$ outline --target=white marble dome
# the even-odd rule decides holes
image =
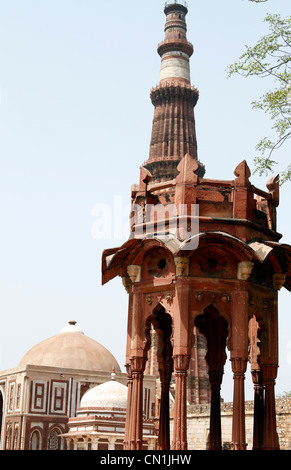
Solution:
[[[105,383],[98,385],[93,388],[88,390],[84,395],[81,400],[79,409],[90,409],[92,412],[92,409],[98,410],[99,408],[110,410],[119,409],[126,410],[127,402],[127,393],[128,387],[118,382],[113,379]]]

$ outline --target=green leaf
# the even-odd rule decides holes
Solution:
[[[252,102],[253,109],[258,109],[269,115],[272,124],[271,128],[277,136],[277,140],[273,141],[266,137],[257,144],[256,149],[261,155],[261,157],[255,157],[254,162],[256,166],[256,171],[261,175],[273,171],[276,161],[271,159],[272,153],[283,145],[291,136],[291,108],[288,97],[291,92],[290,88],[291,78],[291,17],[282,18],[279,14],[268,14],[263,21],[268,25],[269,33],[260,38],[254,46],[246,46],[245,51],[239,58],[240,59],[227,67],[228,78],[236,74],[246,77],[253,76],[260,78],[269,78],[273,79],[273,88],[267,92],[257,100]],[[282,172],[281,179],[284,182],[290,179],[290,166]],[[262,0],[249,0],[260,4]],[[264,157],[267,152],[269,157]]]

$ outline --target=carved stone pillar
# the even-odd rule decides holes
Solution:
[[[125,364],[127,375],[127,384],[128,388],[127,397],[127,403],[126,420],[125,427],[124,450],[129,450],[130,446],[129,441],[130,417],[131,402],[132,394],[132,384],[131,361],[130,359],[131,355],[131,341],[133,318],[132,319],[133,309],[133,303],[132,282],[129,277],[123,277],[123,283],[128,293],[128,317],[127,332],[126,355],[126,364]]]
[[[108,441],[108,449],[109,451],[113,451],[115,450],[115,446],[116,438],[112,437],[113,438],[109,438]]]
[[[261,450],[263,441],[263,430],[264,408],[264,393],[262,381],[262,376],[260,362],[260,355],[261,335],[260,326],[255,315],[253,315],[249,322],[249,361],[251,365],[251,372],[254,388],[254,411],[253,434],[253,450]],[[252,299],[249,304],[256,308],[256,302]]]
[[[231,359],[233,374],[234,385],[233,404],[233,416],[232,439],[232,450],[246,450],[247,444],[246,445],[245,428],[245,404],[244,385],[245,375],[247,363],[247,358],[238,358],[236,357]]]
[[[176,381],[175,396],[174,423],[173,437],[172,446],[172,450],[187,450],[187,420],[186,397],[187,392],[186,387],[186,382],[187,372],[189,367],[190,355],[174,355],[174,368]]]
[[[279,444],[278,437],[276,429],[276,416],[275,393],[275,380],[277,376],[277,364],[263,364],[262,367],[262,371],[263,383],[265,390],[265,404],[264,425],[263,446],[263,450],[279,450]]]
[[[145,357],[133,357],[131,360],[132,388],[130,411],[129,439],[129,444],[130,450],[142,450],[142,438],[143,416],[143,379],[145,367],[146,359]]]
[[[211,402],[210,425],[210,435],[209,450],[222,450],[221,439],[221,413],[220,409],[221,405],[221,396],[220,392],[223,375],[223,371],[209,371],[209,379],[211,386]]]
[[[264,393],[262,381],[261,370],[252,370],[252,378],[254,386],[254,414],[253,437],[253,450],[261,450],[263,442],[263,434],[264,412]]]
[[[170,423],[169,416],[170,418],[169,408],[169,394],[172,371],[172,368],[166,365],[159,368],[159,371],[161,383],[161,395],[160,408],[159,431],[158,446],[158,450],[170,450]]]
[[[130,364],[126,364],[126,368],[128,381],[127,384],[128,388],[127,395],[127,407],[126,416],[125,433],[124,446],[124,450],[129,450],[130,448],[129,434],[130,428],[130,420],[131,410],[132,390],[132,379],[131,366]]]
[[[91,449],[94,450],[98,450],[98,438],[96,438],[92,441],[92,445]]]

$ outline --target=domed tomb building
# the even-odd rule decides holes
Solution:
[[[82,398],[75,418],[70,418],[68,424],[69,432],[63,436],[67,439],[67,445],[70,450],[123,450],[124,446],[127,403],[128,387],[121,383],[116,381],[116,374],[112,372],[110,381],[94,387],[86,392]],[[143,450],[153,450],[156,448],[157,438],[155,434],[154,423],[154,419],[144,419],[143,426]]]
[[[37,344],[26,353],[15,368],[0,372],[0,450],[63,450],[67,449],[66,439],[60,436],[68,431],[68,419],[76,416],[76,412],[85,393],[91,388],[110,381],[113,368],[115,370],[116,380],[125,387],[127,383],[126,374],[122,373],[119,364],[111,353],[101,344],[85,335],[83,331],[78,327],[75,321],[71,322],[57,334]],[[154,378],[149,378],[145,388],[145,398],[149,401],[148,408],[149,412],[153,410],[152,403],[155,399],[155,382]]]

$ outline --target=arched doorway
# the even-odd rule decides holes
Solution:
[[[30,436],[30,444],[29,446],[30,450],[41,450],[42,446],[42,438],[41,433],[39,430],[35,429],[36,430],[33,430]]]
[[[57,428],[53,428],[50,432],[48,439],[48,450],[60,450],[62,449],[62,445],[61,439],[59,436],[61,433],[59,429]]]
[[[212,304],[205,309],[203,314],[196,317],[195,320],[195,325],[206,338],[207,342],[207,353],[205,358],[208,365],[208,371],[211,388],[211,407],[210,422],[209,445],[209,450],[222,450],[221,433],[221,417],[220,408],[221,396],[220,392],[226,358],[226,342],[228,335],[228,322]]]
[[[161,450],[170,450],[170,398],[169,394],[170,390],[170,386],[173,370],[173,349],[171,341],[172,331],[172,319],[171,315],[167,313],[164,307],[159,303],[148,318],[147,323],[148,333],[151,327],[154,329],[157,336],[157,346],[156,353],[158,365],[158,369],[161,385],[161,390],[159,412],[159,427],[158,448]],[[145,335],[148,337],[147,349],[151,348],[151,336],[149,333]]]

